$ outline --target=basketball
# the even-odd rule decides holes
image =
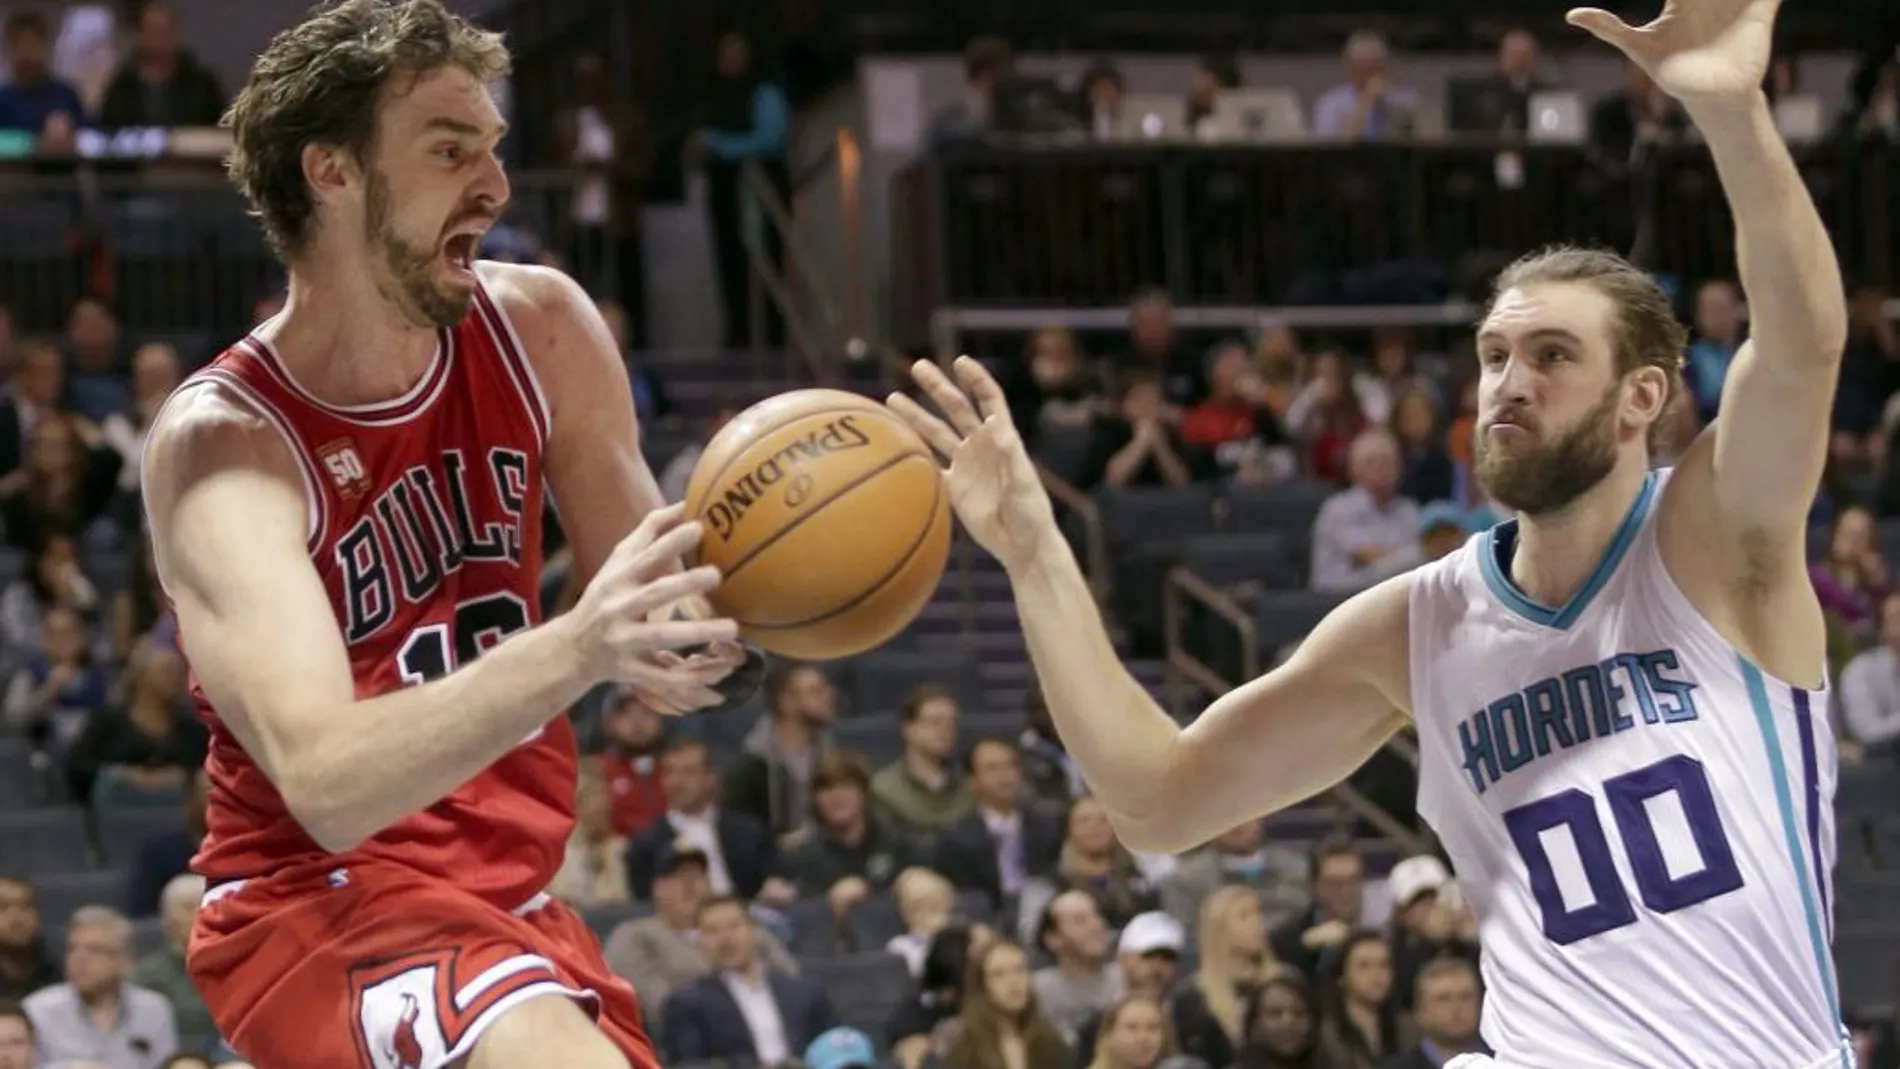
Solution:
[[[695,467],[686,493],[686,512],[704,526],[697,564],[719,567],[723,582],[708,599],[718,612],[738,622],[746,639],[769,652],[810,661],[847,657],[880,646],[910,623],[932,597],[946,566],[951,534],[950,508],[937,460],[921,438],[879,402],[840,390],[806,389],[775,396],[739,414],[711,440]]]

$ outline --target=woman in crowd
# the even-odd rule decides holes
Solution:
[[[1390,951],[1382,934],[1362,931],[1350,937],[1322,963],[1320,979],[1324,1008],[1319,1029],[1320,1063],[1327,1069],[1375,1069],[1380,1063],[1410,1046],[1412,1039],[1392,1000],[1393,970]]]
[[[171,345],[149,342],[137,349],[132,362],[133,397],[130,404],[106,417],[100,425],[101,440],[121,458],[113,514],[126,531],[138,530],[142,525],[140,490],[141,467],[146,435],[159,410],[181,381],[181,364],[179,354]]]
[[[38,420],[28,441],[24,466],[0,481],[0,515],[4,515],[7,539],[15,544],[35,545],[56,534],[78,539],[90,524],[105,513],[117,490],[117,479],[122,462],[116,452],[102,445],[93,449],[81,436],[81,423],[76,417],[54,414]]]
[[[1158,895],[1142,873],[1131,853],[1117,841],[1105,810],[1091,796],[1077,799],[1069,808],[1065,836],[1058,863],[1057,892],[1073,889],[1088,892],[1096,901],[1109,928],[1120,930],[1136,915],[1158,908]]]
[[[128,666],[128,695],[120,706],[95,712],[72,750],[68,764],[74,797],[85,800],[140,802],[175,796],[182,805],[187,780],[204,761],[209,740],[206,730],[184,705],[186,675],[183,658],[175,651],[147,647]]]
[[[611,817],[611,799],[601,764],[591,760],[582,763],[577,780],[575,825],[567,846],[566,855],[550,889],[556,898],[576,908],[627,903],[631,900],[624,859],[627,840],[613,832]]]
[[[958,1033],[941,1060],[942,1069],[1044,1069],[1069,1065],[1070,1053],[1057,1031],[1038,1011],[1033,994],[1028,954],[1017,942],[998,939],[974,953],[963,993]]]
[[[1430,395],[1416,388],[1399,395],[1393,406],[1389,428],[1400,446],[1402,465],[1399,492],[1421,505],[1452,498],[1455,486],[1454,462],[1445,448],[1436,404]]]
[[[1314,479],[1342,483],[1346,482],[1348,454],[1351,442],[1368,423],[1363,401],[1348,371],[1344,356],[1336,350],[1322,350],[1313,357],[1309,380],[1292,402],[1287,413],[1287,429],[1305,448],[1307,473]]]
[[[1103,1015],[1089,1069],[1155,1069],[1165,1059],[1176,1053],[1176,1045],[1166,1013],[1160,1004],[1144,996],[1129,996],[1115,1003]]]
[[[1184,1053],[1200,1058],[1212,1066],[1231,1066],[1235,1051],[1242,1041],[1243,1011],[1254,987],[1276,972],[1276,964],[1268,947],[1266,925],[1258,900],[1250,887],[1224,886],[1210,893],[1201,905],[1197,932],[1200,966],[1194,977],[1175,995],[1171,1007],[1175,1030]]]
[[[1892,587],[1891,569],[1880,553],[1875,518],[1870,510],[1855,504],[1838,509],[1829,532],[1826,557],[1810,566],[1811,581],[1831,626],[1846,634],[1856,649],[1872,640],[1878,621],[1878,605]]]
[[[1256,987],[1249,1001],[1245,1017],[1245,1038],[1236,1063],[1236,1069],[1323,1069],[1316,1055],[1318,1017],[1310,991],[1297,972],[1283,970]]]
[[[18,651],[39,648],[42,638],[42,623],[46,613],[55,608],[62,608],[86,617],[96,609],[98,596],[95,586],[82,570],[74,539],[56,534],[45,537],[31,552],[31,558],[23,575],[13,581],[0,596],[0,648]]]
[[[942,1058],[956,1034],[971,957],[995,938],[984,925],[944,927],[930,942],[918,973],[917,994],[898,1006],[887,1029],[893,1057],[905,1069],[918,1069],[930,1058]]]
[[[1025,366],[1014,376],[1008,391],[1012,413],[1025,439],[1033,447],[1040,445],[1046,433],[1085,434],[1105,403],[1097,387],[1097,379],[1070,329],[1051,325],[1032,331],[1027,341]]]

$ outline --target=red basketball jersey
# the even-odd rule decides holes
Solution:
[[[547,405],[512,328],[488,293],[478,291],[476,306],[460,325],[440,331],[437,352],[423,378],[403,397],[367,406],[328,406],[301,388],[265,340],[248,335],[189,381],[216,383],[252,408],[281,434],[300,465],[308,500],[310,557],[327,590],[348,654],[359,699],[436,679],[539,621],[543,484],[540,462],[550,420]],[[357,854],[387,859],[447,880],[504,908],[516,907],[546,887],[560,864],[572,823],[577,760],[573,732],[561,715],[452,794],[334,860],[341,867]],[[210,730],[208,834],[193,867],[214,882],[255,876],[326,856],[290,815],[279,793],[221,720],[193,678],[192,693]]]

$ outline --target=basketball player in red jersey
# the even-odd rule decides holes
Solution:
[[[200,706],[211,728],[209,833],[194,866],[212,882],[191,943],[188,967],[227,1040],[266,1069],[399,1069],[657,1066],[632,989],[611,975],[581,920],[541,892],[560,863],[572,821],[577,755],[563,710],[599,682],[630,685],[664,712],[709,707],[741,655],[733,622],[675,615],[716,585],[716,573],[679,568],[700,532],[666,507],[640,454],[628,379],[606,328],[576,285],[554,271],[475,263],[477,243],[510,196],[495,150],[504,126],[485,86],[508,65],[500,40],[451,17],[436,0],[349,0],[320,10],[270,43],[232,109],[233,172],[291,273],[287,307],[181,387],[152,427],[143,479],[160,575],[175,604]],[[552,494],[588,585],[571,611],[543,625],[538,618],[543,487]]]

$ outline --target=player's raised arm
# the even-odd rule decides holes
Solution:
[[[1190,848],[1249,818],[1291,805],[1343,780],[1404,724],[1407,699],[1407,600],[1411,581],[1403,576],[1358,596],[1329,616],[1286,665],[1222,698],[1183,732],[1123,667],[1115,653],[1081,570],[1055,523],[1052,507],[1010,418],[999,386],[974,360],[964,356],[954,369],[980,409],[935,366],[921,362],[914,373],[949,419],[947,424],[899,394],[888,403],[951,462],[946,478],[955,510],[967,529],[1007,569],[1038,678],[1060,736],[1109,812],[1121,839],[1135,850],[1172,852]]]
[[[344,850],[445,797],[600,682],[610,680],[662,687],[711,702],[705,681],[685,669],[662,670],[646,659],[652,651],[735,637],[735,624],[721,620],[648,623],[647,612],[673,600],[710,590],[718,578],[705,570],[665,574],[698,537],[697,525],[681,524],[677,510],[658,511],[613,552],[572,613],[500,644],[476,661],[436,681],[359,700],[333,610],[306,548],[307,505],[295,463],[273,431],[249,410],[208,385],[189,389],[169,404],[150,434],[143,480],[158,571],[176,606],[184,650],[219,716],[268,775],[298,822],[324,849]]]
[[[1601,11],[1580,8],[1569,19],[1623,51],[1686,109],[1709,146],[1733,214],[1741,279],[1749,309],[1751,341],[1735,356],[1724,383],[1719,418],[1683,459],[1684,488],[1700,501],[1678,513],[1703,519],[1696,543],[1731,549],[1727,562],[1758,578],[1767,556],[1777,569],[1798,568],[1807,517],[1825,462],[1832,402],[1847,331],[1846,302],[1839,265],[1820,216],[1778,131],[1762,89],[1779,0],[1669,0],[1658,20],[1636,29]]]

